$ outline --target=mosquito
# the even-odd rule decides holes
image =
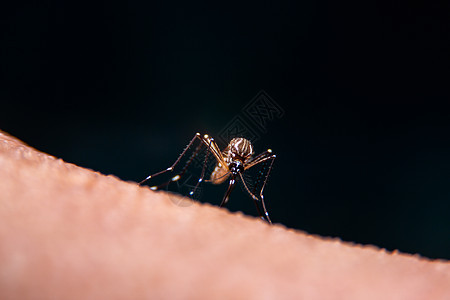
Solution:
[[[222,152],[213,138],[205,134],[196,133],[187,146],[182,152],[175,162],[168,168],[154,174],[150,175],[139,183],[139,186],[150,179],[167,172],[172,172],[177,165],[194,143],[195,141],[200,140],[199,144],[181,172],[174,176],[167,182],[159,186],[150,187],[152,190],[156,190],[172,182],[180,180],[199,151],[202,146],[206,146],[208,151],[205,156],[201,174],[196,184],[189,194],[192,196],[198,187],[203,181],[218,185],[228,180],[228,187],[221,202],[220,207],[224,207],[229,200],[231,192],[234,188],[236,183],[240,179],[246,191],[253,200],[261,219],[267,221],[270,225],[272,223],[265,205],[263,192],[276,155],[269,149],[254,157],[254,151],[253,146],[250,141],[241,137],[233,138]],[[253,167],[264,162],[270,163],[262,185],[259,191],[259,199],[255,191],[250,191],[243,177],[244,172]],[[207,157],[211,153],[217,162],[214,169],[210,176],[210,179],[204,180]],[[263,207],[261,212],[259,203]]]

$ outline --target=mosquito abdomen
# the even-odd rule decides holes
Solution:
[[[220,184],[224,182],[229,176],[229,171],[225,167],[220,164],[217,164],[214,170],[211,174],[210,181],[214,184]]]

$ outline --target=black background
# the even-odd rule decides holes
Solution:
[[[167,167],[197,131],[217,135],[263,89],[284,111],[284,116],[268,121],[255,144],[257,153],[271,147],[277,158],[265,195],[273,221],[312,233],[438,258],[450,258],[450,131],[448,75],[450,65],[449,4],[431,2],[419,4],[408,1],[309,1],[220,3],[122,1],[38,1],[13,5],[2,11],[0,115],[0,128],[40,150],[76,164],[131,181],[139,181],[151,173]],[[229,209],[255,214],[251,200],[238,195],[231,199]],[[219,194],[209,202],[218,203],[223,195]]]

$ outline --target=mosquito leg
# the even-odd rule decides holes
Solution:
[[[271,149],[269,149],[264,152],[260,154],[253,159],[245,165],[245,170],[249,169],[252,167],[269,159],[275,158],[277,156],[273,154]]]
[[[263,193],[267,180],[272,168],[274,160],[275,160],[276,156],[274,155],[273,154],[272,158],[268,171],[265,178],[264,182],[260,191],[260,195],[262,206],[264,211],[264,215],[265,215],[269,223],[272,224],[271,219],[270,221],[269,215],[265,206],[264,198]]]
[[[140,185],[141,185],[148,180],[152,178],[162,174],[169,171],[173,171],[173,170],[179,162],[184,155],[185,155],[187,151],[192,145],[195,141],[196,139],[200,139],[200,141],[204,143],[204,141],[200,133],[196,133],[196,135],[194,136],[186,147],[176,160],[170,167],[166,169],[151,175],[150,175],[146,178],[137,184]],[[184,166],[186,167],[182,170],[185,172],[188,166]],[[191,164],[189,163],[193,160],[191,160],[187,163]],[[176,177],[175,175],[174,179]]]
[[[254,193],[249,190],[242,175],[243,174],[239,174],[241,178],[243,184],[246,190],[249,194],[254,202],[255,205],[258,213],[260,216],[262,220],[266,221],[270,224],[272,224],[268,213],[265,207],[264,202],[262,197],[261,200],[256,197]],[[264,213],[261,212],[260,206],[259,203],[262,202],[262,205]]]
[[[189,192],[190,196],[194,195],[195,192],[198,187],[203,180],[207,163],[207,160],[209,152],[208,150],[207,152],[204,159],[201,175],[198,181],[193,190],[191,190],[190,194]],[[212,138],[209,139],[208,149],[210,150],[211,148],[211,143],[215,140]],[[186,166],[185,169],[187,168]]]
[[[225,206],[229,199],[229,197],[234,187],[236,182],[234,177],[232,177],[229,182],[229,185],[227,190],[220,205],[220,207],[221,207]]]
[[[184,175],[194,159],[198,154],[200,150],[203,145],[201,142],[196,148],[193,153],[192,153],[190,158],[189,158],[181,172],[171,179],[170,181],[176,181],[172,179],[176,179],[177,181]]]
[[[254,201],[258,211],[261,217],[269,223],[272,224],[269,215],[265,206],[263,191],[265,186],[273,164],[276,155],[273,154],[271,149],[269,149],[257,156],[250,162],[245,166],[245,170],[246,170],[258,164],[271,160],[269,168],[264,179],[263,184],[259,193],[261,199],[259,199],[253,194],[257,191],[250,192],[247,188],[243,179],[244,185],[250,195]],[[263,210],[262,214],[258,204],[259,200]],[[256,189],[256,184],[255,187]]]
[[[262,213],[259,207],[259,202],[252,198],[254,202],[258,212],[262,220],[263,220],[269,223],[270,224],[272,224],[272,222],[266,209],[265,208],[264,204],[262,205],[263,207],[264,213]],[[262,203],[264,203],[263,200]]]
[[[179,187],[179,183],[180,179],[184,176],[188,168],[192,162],[193,160],[197,155],[201,148],[202,144],[199,144],[187,162],[186,162],[184,167],[182,171],[167,181],[159,185],[150,187],[150,189],[155,190],[160,190],[164,187],[168,186],[171,182],[176,182]],[[189,177],[186,181],[186,183],[189,179]]]

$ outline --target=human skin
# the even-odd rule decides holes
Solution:
[[[414,255],[388,252],[373,246],[363,246],[311,235],[276,224],[271,226],[259,219],[228,211],[212,205],[196,203],[189,205],[174,202],[167,193],[152,191],[133,182],[124,182],[113,176],[106,176],[65,162],[35,150],[0,131],[0,299],[257,299],[450,299],[450,263],[442,260],[431,260]]]

